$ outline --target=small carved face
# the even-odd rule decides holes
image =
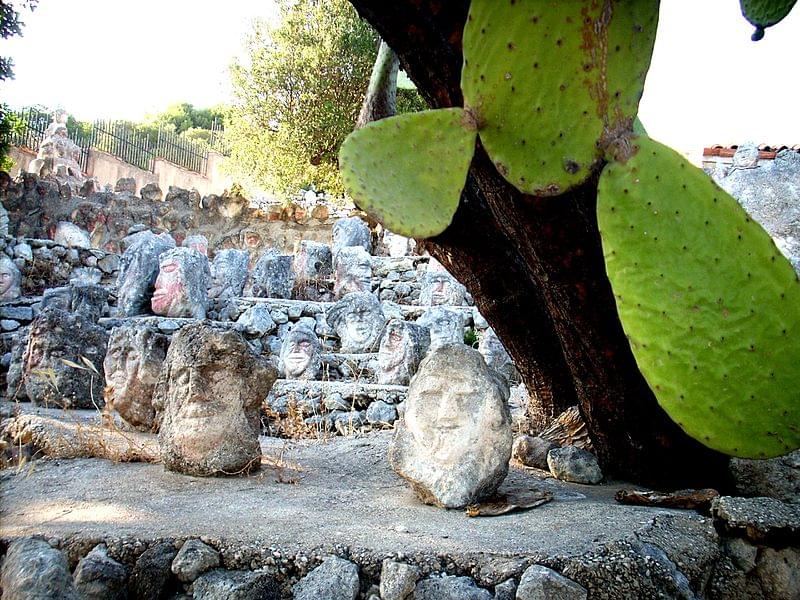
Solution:
[[[381,343],[378,360],[381,368],[385,371],[397,367],[407,360],[411,347],[411,342],[404,327],[400,324],[392,322],[389,325]]]
[[[261,243],[261,239],[260,235],[254,232],[249,232],[244,234],[244,245],[248,248],[257,248]]]
[[[454,291],[452,283],[447,275],[432,275],[429,285],[431,286],[431,305],[434,306],[451,304],[451,300],[454,295]]]
[[[197,242],[193,242],[188,245],[188,248],[193,249],[205,256],[209,255],[208,254],[208,249],[207,244],[199,241]]]
[[[311,342],[307,340],[295,340],[288,345],[288,350],[283,359],[286,375],[291,377],[302,374],[308,367],[311,361],[313,355],[314,349]]]
[[[169,315],[172,307],[186,300],[186,287],[181,267],[179,261],[167,261],[160,266],[159,274],[155,284],[155,290],[151,301],[151,305],[154,313],[162,315]]]
[[[431,341],[431,348],[436,348],[443,345],[451,343],[456,343],[462,341],[463,337],[460,325],[456,319],[442,318],[431,320],[429,328]]]
[[[345,315],[345,334],[351,341],[357,345],[367,344],[372,338],[374,331],[374,320],[372,312],[366,309],[356,309]]]
[[[18,282],[18,273],[5,261],[0,261],[0,299],[11,299],[15,298],[19,295]]]

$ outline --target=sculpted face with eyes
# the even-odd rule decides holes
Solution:
[[[417,369],[420,362],[427,352],[430,341],[428,330],[422,326],[397,319],[393,319],[387,326],[379,348],[378,359],[378,383],[390,385],[407,385]]]
[[[404,419],[397,425],[389,455],[392,468],[410,483],[414,491],[423,502],[449,508],[459,508],[486,498],[495,492],[507,474],[512,442],[511,420],[507,403],[507,388],[494,372],[489,369],[477,351],[462,344],[452,344],[440,347],[423,360],[409,388]]]
[[[170,317],[191,317],[201,319],[205,319],[208,300],[207,291],[210,285],[210,271],[207,258],[198,252],[189,248],[179,247],[163,253],[159,258],[159,271],[150,305],[155,314]]]
[[[4,255],[0,259],[0,301],[16,299],[20,296],[21,292],[20,288],[21,278],[21,273],[17,267],[11,259]]]
[[[341,341],[341,353],[358,353],[373,352],[377,348],[386,323],[386,319],[379,301],[374,295],[368,292],[355,292],[345,296],[329,309],[326,318],[329,325],[335,330]]]
[[[155,390],[153,405],[162,414],[159,435],[162,460],[166,469],[192,475],[204,476],[237,474],[258,468],[261,454],[259,442],[259,408],[277,377],[277,371],[263,358],[254,354],[241,335],[233,331],[222,331],[201,323],[184,326],[173,338]]]
[[[464,304],[466,289],[454,277],[444,270],[429,270],[423,278],[423,282],[420,294],[420,304],[424,306],[460,306]]]
[[[311,329],[303,326],[295,326],[286,336],[281,346],[280,359],[285,378],[315,380],[319,374],[321,363],[321,345],[317,336]]]
[[[463,344],[464,336],[464,318],[461,313],[437,306],[428,309],[418,321],[418,323],[428,328],[430,335],[430,350],[431,352],[441,346],[449,344]]]
[[[105,396],[107,409],[115,409],[125,421],[137,429],[144,431],[154,430],[156,423],[156,417],[152,402],[153,392],[168,348],[168,338],[154,327],[143,324],[129,324],[114,328],[111,332],[108,349],[103,364],[106,382]]]

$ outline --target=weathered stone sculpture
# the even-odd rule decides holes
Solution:
[[[447,345],[441,347],[424,359],[410,386],[403,419],[398,423],[389,453],[390,464],[399,475],[408,480],[416,494],[423,502],[447,508],[460,508],[488,497],[496,491],[506,476],[512,447],[511,421],[506,402],[507,388],[487,366],[478,352],[464,345]]]
[[[349,246],[340,249],[335,258],[334,295],[338,300],[351,292],[370,292],[372,284],[372,275],[371,256],[360,246]]]
[[[314,331],[301,325],[296,325],[285,337],[281,346],[280,357],[280,367],[283,372],[284,377],[291,379],[315,380],[319,376],[321,364],[321,345],[317,336]]]
[[[372,250],[371,234],[368,226],[363,220],[358,217],[339,218],[334,224],[332,230],[332,237],[331,250],[334,256],[337,255],[342,248],[357,246],[362,247],[369,255]]]
[[[151,325],[131,323],[116,327],[111,331],[107,353],[103,364],[106,384],[105,392],[106,408],[117,412],[129,424],[140,431],[152,431],[156,426],[157,422],[152,400],[155,385],[164,361],[169,343],[168,338]]]
[[[259,442],[259,408],[277,377],[277,371],[265,359],[254,354],[240,334],[233,331],[220,331],[202,323],[186,325],[174,335],[154,393],[153,407],[162,414],[159,435],[162,462],[167,470],[199,476],[230,475],[249,472],[259,468],[261,453]]]
[[[419,301],[421,306],[437,306],[441,305],[452,306],[460,306],[464,304],[466,289],[454,277],[437,264],[431,264],[423,278]]]
[[[516,370],[512,360],[510,356],[495,333],[493,329],[488,328],[481,337],[478,348],[486,363],[489,367],[503,376],[508,382],[514,377]]]
[[[64,180],[72,178],[78,182],[83,182],[84,178],[78,161],[81,155],[81,149],[69,138],[66,125],[67,113],[62,110],[56,110],[53,115],[53,121],[45,131],[45,136],[40,145],[37,158],[31,161],[27,171],[41,176],[52,175]]]
[[[195,250],[204,256],[208,256],[208,249],[209,243],[206,236],[199,234],[190,235],[185,238],[181,246]]]
[[[19,270],[12,260],[5,255],[0,255],[0,301],[13,300],[20,297],[21,293],[20,284],[21,286],[21,274]]]
[[[68,408],[92,408],[103,406],[103,382],[102,361],[107,349],[108,336],[104,328],[96,325],[83,315],[48,307],[32,322],[27,346],[23,356],[23,380],[27,395],[34,404],[47,406],[52,405]]]
[[[304,299],[316,301],[325,299],[325,284],[330,278],[332,274],[332,254],[329,245],[303,239],[293,261],[293,268],[295,276],[295,294],[298,299]]]
[[[95,284],[86,284],[77,282],[69,285],[46,289],[42,298],[42,308],[53,307],[69,312],[81,314],[97,324],[105,309],[109,294],[105,287]]]
[[[241,297],[248,273],[249,254],[246,250],[230,249],[222,249],[217,252],[211,266],[211,285],[208,292],[209,298],[218,298],[229,294],[233,297]]]
[[[427,310],[417,322],[422,325],[428,328],[430,336],[430,352],[444,345],[451,344],[463,344],[464,336],[464,317],[460,312],[446,309],[442,307],[436,306]]]
[[[355,292],[344,297],[328,310],[326,318],[327,323],[335,330],[341,341],[341,353],[355,353],[374,352],[377,348],[386,323],[386,318],[383,312],[379,301],[373,294],[365,292]]]
[[[76,225],[66,221],[59,221],[56,227],[53,239],[55,243],[59,244],[66,247],[85,248],[91,248],[91,241],[88,233]]]
[[[149,312],[149,305],[152,292],[159,270],[159,255],[175,247],[174,241],[168,236],[162,236],[156,235],[150,231],[143,231],[126,238],[129,242],[120,259],[120,265],[117,283],[118,297],[117,304],[119,316],[133,316]]]
[[[159,273],[155,283],[155,289],[151,302],[152,309],[155,314],[170,317],[190,317],[200,319],[205,319],[208,301],[207,292],[210,282],[210,271],[207,258],[195,250],[180,247],[170,250],[161,255],[159,259]]]
[[[395,319],[388,323],[380,345],[378,359],[378,383],[394,385],[408,385],[412,377],[416,372],[420,362],[427,352],[430,344],[430,338],[428,330],[423,326]]]
[[[261,297],[291,299],[295,281],[292,256],[280,254],[276,249],[268,249],[260,256],[252,272],[252,296]]]

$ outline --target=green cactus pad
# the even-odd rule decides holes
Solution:
[[[654,43],[658,14],[658,2],[654,0],[625,0],[617,1],[577,0],[566,2],[547,0],[473,0],[464,33],[463,47],[464,59],[461,83],[466,107],[476,115],[481,140],[500,173],[521,192],[539,195],[556,195],[584,181],[596,162],[623,132],[630,132],[638,107]]]
[[[800,343],[800,283],[788,260],[782,256],[767,233],[745,213],[738,203],[704,174],[672,150],[643,136],[633,140],[635,153],[625,164],[609,163],[601,175],[598,194],[598,217],[607,269],[622,322],[638,364],[662,407],[688,434],[709,447],[736,456],[759,458],[781,455],[800,447]]]
[[[449,225],[458,205],[474,150],[476,131],[465,111],[459,108],[449,108],[406,114],[374,122],[351,133],[341,147],[339,161],[345,188],[360,208],[367,212],[392,231],[409,237],[424,238],[439,234]]]
[[[753,41],[757,41],[763,38],[765,28],[775,25],[783,19],[791,10],[795,4],[797,0],[740,0],[740,4],[742,13],[745,18],[756,27],[756,31],[752,37]]]

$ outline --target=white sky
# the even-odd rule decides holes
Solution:
[[[275,10],[273,0],[226,0],[222,3],[203,0],[139,0],[128,2],[101,0],[42,0],[34,14],[25,13],[24,37],[3,41],[0,54],[14,58],[16,79],[0,85],[0,98],[14,106],[33,104],[64,107],[78,118],[141,118],[144,114],[162,111],[168,104],[185,101],[204,108],[228,99],[227,66],[240,49],[253,17],[274,18]],[[661,18],[654,56],[639,114],[651,136],[696,157],[704,145],[739,143],[746,140],[774,144],[800,144],[800,77],[796,68],[800,36],[800,6],[777,26],[767,29],[765,38],[757,43],[750,42],[751,26],[741,17],[737,0],[662,0]]]

